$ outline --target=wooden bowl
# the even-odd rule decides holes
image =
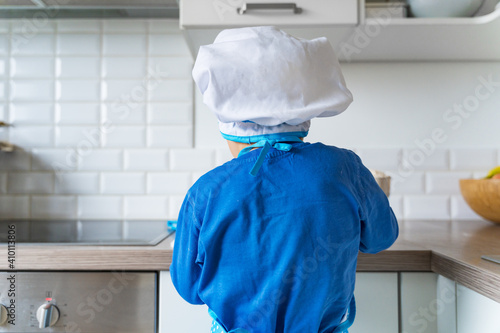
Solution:
[[[462,195],[469,206],[472,210],[482,217],[492,222],[499,223],[500,225],[500,179],[460,179],[460,188]]]

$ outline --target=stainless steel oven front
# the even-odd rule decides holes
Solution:
[[[91,333],[154,333],[157,329],[157,272],[146,272],[118,271],[116,272],[0,272],[0,332],[58,332]]]

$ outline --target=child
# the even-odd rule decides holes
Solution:
[[[171,272],[172,281],[180,295],[191,304],[207,304],[214,321],[212,332],[293,333],[346,332],[355,316],[354,295],[355,275],[358,251],[376,254],[392,245],[398,234],[398,225],[386,197],[357,155],[350,151],[317,143],[303,143],[312,118],[333,116],[344,111],[352,101],[352,95],[346,87],[338,62],[326,37],[313,40],[297,39],[273,27],[256,27],[226,30],[220,33],[213,44],[201,47],[193,71],[193,76],[206,104],[214,111],[219,121],[221,134],[227,140],[231,151],[236,158],[202,176],[188,192],[180,211]]]

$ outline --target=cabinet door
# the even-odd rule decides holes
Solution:
[[[474,291],[457,283],[457,333],[469,333],[473,332],[484,333],[500,333],[500,304]]]
[[[349,333],[398,333],[399,326],[398,319],[398,277],[397,273],[357,273],[355,293],[357,309],[356,317],[353,326],[349,329]]]
[[[434,273],[400,273],[401,323],[403,333],[456,333],[456,303],[455,282]]]
[[[203,332],[209,332],[211,327],[212,320],[208,313],[207,305],[192,305],[184,301],[177,293],[172,283],[169,271],[160,271],[159,300],[159,333]]]
[[[188,1],[180,1],[180,23],[181,27],[195,28],[208,27],[253,26],[263,25],[292,26],[337,25],[356,25],[358,21],[358,0],[297,0],[293,2],[299,10],[288,8],[275,9],[286,4],[290,4],[290,0],[262,0],[249,2],[241,0],[190,0]],[[261,5],[262,8],[253,8],[252,5]]]

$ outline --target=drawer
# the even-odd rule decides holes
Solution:
[[[278,0],[269,1],[263,0],[245,2],[240,0],[180,0],[180,24],[182,28],[203,28],[256,26],[269,25],[294,27],[298,26],[339,25],[358,25],[359,16],[358,12],[359,6],[359,0],[299,0],[294,2]]]

